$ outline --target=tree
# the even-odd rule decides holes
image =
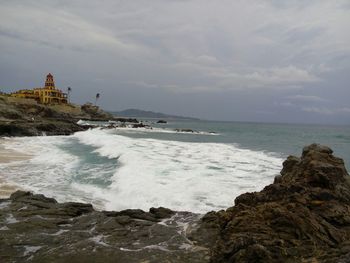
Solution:
[[[70,103],[70,94],[72,90],[71,87],[67,87],[68,103]]]
[[[97,103],[97,101],[100,97],[100,93],[97,93],[95,99],[95,107]]]

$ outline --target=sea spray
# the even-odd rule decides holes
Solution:
[[[118,134],[110,130],[93,129],[85,132],[79,132],[71,136],[61,137],[46,137],[16,138],[8,142],[7,147],[33,154],[35,156],[30,160],[13,163],[4,166],[6,176],[23,188],[54,197],[61,201],[79,201],[93,203],[98,209],[117,210],[129,208],[138,208],[146,210],[152,207],[164,206],[176,210],[184,210],[203,213],[208,211],[226,208],[232,205],[235,197],[243,192],[260,190],[267,184],[271,183],[281,167],[282,159],[266,152],[242,149],[233,144],[184,142],[172,140],[161,140],[145,138],[132,138]]]

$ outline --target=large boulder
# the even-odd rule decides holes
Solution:
[[[266,187],[260,192],[248,193],[238,196],[235,200],[235,205],[223,212],[211,213],[212,221],[216,222],[214,229],[217,237],[215,245],[212,249],[212,262],[350,262],[350,185],[349,176],[344,166],[343,160],[334,156],[330,148],[315,144],[313,144],[304,148],[301,158],[290,156],[283,164],[281,175],[276,177],[274,183]]]

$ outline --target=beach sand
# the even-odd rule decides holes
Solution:
[[[3,139],[0,139],[0,164],[3,163],[7,163],[11,162],[16,161],[26,160],[31,158],[31,155],[27,155],[10,149],[5,149],[5,147],[3,145]]]
[[[27,155],[10,149],[6,149],[3,144],[4,144],[4,139],[0,139],[0,198],[7,198],[15,191],[20,189],[19,187],[13,184],[8,183],[3,172],[4,167],[1,167],[2,164],[19,161],[27,160],[31,158],[31,155]]]

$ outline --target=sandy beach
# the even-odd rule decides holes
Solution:
[[[0,198],[6,198],[10,196],[14,191],[19,190],[19,187],[15,185],[11,184],[9,184],[4,176],[3,172],[2,172],[4,168],[2,166],[1,168],[1,164],[19,161],[26,160],[31,158],[31,156],[10,149],[6,149],[3,144],[4,144],[4,139],[0,139],[0,194]]]
[[[4,143],[4,139],[0,139],[0,163],[7,163],[15,161],[19,161],[29,159],[31,158],[31,156],[26,154],[21,153],[10,149],[6,149],[3,145]]]

